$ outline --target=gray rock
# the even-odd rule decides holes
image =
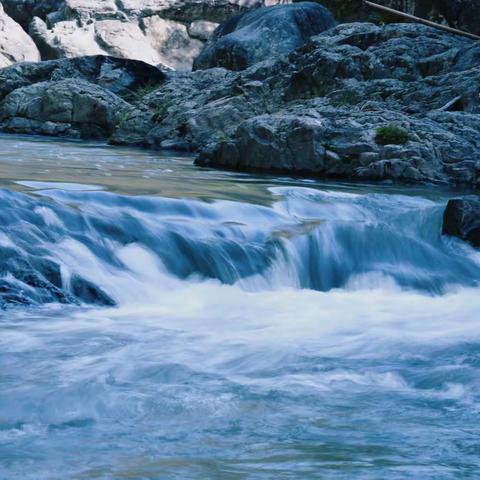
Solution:
[[[204,148],[197,161],[201,165],[216,166],[247,170],[278,171],[381,180],[387,178],[405,181],[450,182],[478,185],[479,177],[475,164],[480,155],[479,70],[474,68],[459,72],[451,72],[452,66],[458,64],[458,57],[472,43],[419,25],[389,25],[383,28],[370,24],[353,24],[339,26],[311,39],[305,46],[292,53],[278,68],[271,66],[246,70],[245,77],[263,78],[263,85],[269,85],[271,90],[261,96],[269,98],[269,110],[277,112],[244,121],[233,136],[214,146],[210,145]],[[404,127],[411,134],[411,141],[404,145],[378,146],[375,141],[375,129],[391,124]],[[448,112],[441,110],[453,97],[457,99]],[[301,143],[290,140],[301,132]],[[327,149],[318,148],[319,143]]]
[[[51,85],[70,79],[79,79],[121,97],[125,103],[118,104],[119,114],[95,130],[97,135],[111,135],[110,142],[118,144],[135,144],[199,152],[198,164],[244,170],[258,170],[346,178],[463,184],[477,189],[480,184],[480,68],[467,59],[476,57],[476,45],[468,40],[418,25],[392,24],[381,27],[366,23],[340,25],[313,37],[301,47],[285,55],[259,62],[242,71],[214,68],[192,72],[162,72],[141,62],[95,57],[13,65],[0,71],[0,98],[9,97],[21,88],[32,88],[25,97],[24,92],[3,112],[2,127],[14,131],[35,132],[56,135],[92,135],[68,118],[59,118],[55,110],[42,110],[42,116],[34,112],[33,97],[43,95],[44,86],[37,92],[33,87],[43,82]],[[400,127],[408,133],[406,142],[398,145],[393,141],[376,142],[378,127]],[[21,112],[22,96],[27,114]],[[95,99],[98,91],[89,87]]]
[[[287,53],[304,44],[308,38],[334,26],[335,20],[328,10],[312,2],[303,2],[298,4],[288,5],[280,5],[252,11],[240,16],[229,19],[218,27],[200,55],[194,61],[194,70],[216,67],[223,67],[233,70],[243,70],[254,63]]]
[[[93,84],[77,79],[67,79],[67,80],[43,82],[17,89],[5,97],[0,106],[0,128],[7,131],[26,133],[35,133],[76,136],[83,138],[104,138],[110,135],[123,112],[132,108],[129,104],[111,92]]]
[[[139,61],[100,56],[90,56],[78,58],[54,60],[36,63],[21,63],[0,70],[0,100],[16,89],[32,85],[39,82],[64,80],[71,78],[84,80],[107,89],[127,100],[137,96],[139,91],[159,85],[165,80],[165,75],[159,69]]]
[[[468,197],[459,198],[449,200],[446,209],[444,213],[442,233],[448,235],[457,237],[470,243],[476,247],[480,247],[480,197],[476,196],[470,196]]]

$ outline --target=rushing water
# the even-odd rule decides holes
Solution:
[[[440,236],[441,216],[449,193],[438,190],[335,184],[233,174],[193,168],[189,159],[83,143],[63,143],[17,137],[0,137],[0,302],[4,309],[0,316],[0,479],[423,479],[478,478],[480,474],[480,254],[464,243]]]

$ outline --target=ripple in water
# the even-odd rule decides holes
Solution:
[[[4,310],[0,317],[0,479],[237,478],[427,479],[476,478],[480,467],[480,401],[479,254],[463,243],[440,237],[440,221],[445,201],[385,193],[357,193],[293,186],[272,186],[268,203],[227,200],[172,199],[160,196],[127,196],[99,190],[36,185],[36,194],[0,191],[0,297]]]

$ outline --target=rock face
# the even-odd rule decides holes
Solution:
[[[313,2],[301,2],[303,3],[254,10],[230,19],[217,28],[212,37],[194,63],[194,69],[205,69],[215,67],[222,67],[232,70],[243,70],[256,63],[280,55],[285,54],[304,44],[311,36],[322,32],[336,25],[334,18],[328,10]]]
[[[100,54],[138,60],[167,69],[190,70],[194,59],[198,54],[218,23],[228,17],[256,7],[285,2],[281,0],[119,0],[3,0],[7,12],[27,30],[38,47],[44,60],[71,57]]]
[[[443,221],[443,234],[457,237],[470,243],[476,247],[480,247],[480,197],[476,196],[470,196],[462,198],[450,200],[445,211]]]
[[[0,2],[0,68],[4,67],[16,62],[29,61],[36,61],[40,60],[40,55],[36,46],[32,40],[17,23],[4,12],[2,4]]]

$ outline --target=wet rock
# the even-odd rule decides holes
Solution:
[[[454,236],[470,243],[477,248],[480,247],[480,197],[476,196],[470,196],[468,197],[459,198],[449,200],[443,218],[443,225],[442,234],[447,235]]]
[[[194,70],[216,67],[222,67],[232,70],[243,70],[254,63],[287,53],[304,44],[308,38],[334,26],[335,20],[328,10],[317,4],[310,2],[304,2],[293,5],[280,5],[252,11],[238,17],[231,18],[219,26],[201,53],[194,61]]]
[[[100,288],[92,283],[78,276],[73,276],[70,281],[70,286],[72,294],[83,303],[106,306],[114,306],[115,302]]]

